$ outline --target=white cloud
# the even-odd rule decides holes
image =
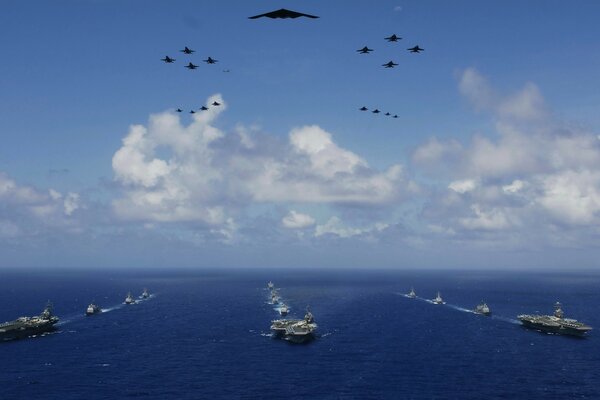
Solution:
[[[256,128],[248,129],[238,125],[235,134],[226,134],[211,125],[222,110],[201,114],[188,126],[182,125],[178,114],[162,113],[151,116],[148,126],[132,126],[113,158],[113,169],[116,181],[121,184],[123,195],[113,201],[114,212],[123,219],[135,219],[147,222],[196,222],[213,226],[224,225],[240,209],[252,203],[283,203],[292,202],[368,204],[388,204],[418,190],[416,184],[407,180],[400,165],[394,165],[382,173],[372,169],[365,160],[353,152],[339,146],[333,141],[332,134],[315,125],[294,128],[289,134],[289,143],[283,143],[271,135],[256,135]],[[217,100],[225,105],[219,94],[210,98],[207,103]]]
[[[79,194],[71,192],[69,192],[65,198],[63,203],[65,215],[70,216],[80,207],[79,203],[80,199]]]
[[[502,186],[502,190],[506,193],[510,193],[513,194],[518,192],[524,188],[525,186],[525,182],[517,179],[518,180],[514,180],[511,184]]]
[[[460,219],[460,223],[467,229],[475,229],[494,230],[508,228],[510,225],[508,218],[502,210],[497,208],[493,208],[485,211],[481,209],[480,204],[473,204],[471,207],[474,216]]]
[[[548,231],[557,232],[551,239],[558,243],[561,229],[555,229],[553,225],[569,226],[575,229],[585,226],[598,228],[600,224],[600,147],[596,134],[568,126],[555,120],[545,107],[544,100],[537,87],[531,83],[525,84],[524,88],[506,96],[496,94],[485,79],[474,69],[466,69],[459,81],[459,89],[476,107],[492,113],[496,130],[490,135],[477,134],[469,143],[462,145],[452,141],[444,142],[433,139],[416,149],[412,159],[418,166],[436,167],[450,174],[448,186],[450,191],[437,198],[431,197],[426,206],[423,215],[434,233],[452,230],[459,238],[477,240],[469,231],[481,230],[496,234],[495,239],[500,243],[519,242],[514,240],[517,234],[530,234],[541,241],[548,237]],[[586,231],[582,230],[579,240],[585,240]],[[570,241],[575,243],[572,230]],[[469,196],[457,196],[468,192]]]
[[[359,235],[367,234],[373,232],[380,232],[388,228],[390,225],[383,223],[377,223],[372,226],[365,228],[355,228],[346,226],[337,216],[333,216],[324,224],[316,226],[314,237],[317,237],[329,234],[337,236],[341,238],[347,238]]]
[[[463,194],[471,191],[475,189],[477,185],[476,181],[472,179],[467,179],[463,180],[459,180],[451,182],[448,186],[448,188],[458,193]]]
[[[569,170],[558,173],[545,176],[541,178],[540,184],[542,192],[535,200],[554,216],[567,223],[578,224],[597,224],[600,222],[598,218],[600,211],[600,169],[593,171],[586,170],[580,171]]]
[[[282,218],[282,224],[287,228],[294,229],[305,228],[315,224],[315,219],[309,215],[300,213],[293,210],[290,210],[288,214]]]
[[[77,230],[78,221],[70,217],[75,210],[80,207],[79,193],[70,192],[66,197],[55,189],[39,190],[33,187],[19,184],[0,171],[0,237],[16,237],[24,235],[37,235],[49,229],[55,233]]]

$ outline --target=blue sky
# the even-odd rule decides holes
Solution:
[[[182,1],[31,1],[7,2],[0,17],[4,62],[0,64],[0,242],[1,266],[240,266],[540,268],[596,267],[600,212],[600,113],[600,51],[597,2],[378,1],[375,5],[357,1]],[[271,20],[246,17],[283,7],[316,15],[321,19]],[[193,117],[186,111],[221,98],[224,107]],[[398,119],[357,111],[362,105],[399,115]],[[426,49],[422,54],[409,54],[405,49],[417,44]],[[382,40],[394,32],[404,39],[396,44]],[[191,57],[178,52],[185,45],[197,50]],[[367,45],[376,51],[360,56],[355,50]],[[189,60],[201,66],[193,72],[182,67]],[[392,59],[400,66],[387,70],[380,65]],[[171,65],[160,61],[166,54],[178,60]],[[213,66],[202,62],[208,55],[220,61]]]

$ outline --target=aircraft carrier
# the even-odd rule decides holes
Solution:
[[[583,323],[573,319],[564,318],[564,314],[561,307],[561,303],[557,302],[554,307],[555,307],[554,315],[519,315],[517,318],[522,322],[523,326],[541,331],[554,333],[563,335],[582,336],[593,329],[591,327]]]
[[[43,311],[39,316],[27,317],[21,317],[13,321],[7,322],[0,324],[0,340],[5,341],[24,338],[46,332],[52,331],[56,328],[54,326],[59,320],[59,318],[53,315],[53,311],[51,303],[48,303]]]
[[[271,329],[274,334],[274,336],[295,343],[304,343],[314,338],[314,332],[317,328],[317,324],[314,322],[314,318],[311,312],[307,308],[307,312],[304,318],[300,320],[294,319],[281,319],[272,321]]]

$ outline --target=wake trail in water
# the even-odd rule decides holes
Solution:
[[[520,321],[513,318],[505,317],[504,316],[492,315],[491,318],[495,320],[506,322],[512,324],[519,325]],[[474,311],[466,308],[451,304],[444,303],[442,304],[446,306],[455,310],[472,314],[478,314]],[[395,292],[394,294],[410,299],[419,300],[423,301],[430,304],[436,305],[433,300],[423,298],[419,297],[411,297],[403,293]]]
[[[518,325],[520,325],[520,321],[515,319],[501,316],[492,315],[492,317],[490,318],[497,320],[513,324]]]
[[[458,311],[474,314],[477,314],[472,310],[468,309],[458,306],[450,304],[447,304],[447,306],[454,309]]]
[[[72,314],[65,316],[61,317],[61,320],[55,326],[63,326],[70,323],[81,319],[87,316],[84,311],[80,314]],[[127,304],[121,303],[107,308],[101,308],[102,313],[106,313],[123,308]],[[152,294],[147,298],[141,298],[134,301],[134,304],[139,304],[143,302],[148,301],[156,296]]]

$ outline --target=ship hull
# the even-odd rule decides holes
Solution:
[[[0,341],[8,341],[22,339],[41,334],[57,330],[53,323],[48,323],[46,324],[41,324],[37,326],[33,327],[5,327],[0,330]]]
[[[563,335],[579,337],[584,337],[588,330],[578,330],[578,329],[561,326],[550,326],[539,324],[534,323],[529,321],[522,320],[522,326],[529,329],[538,330],[536,331],[551,333]]]

